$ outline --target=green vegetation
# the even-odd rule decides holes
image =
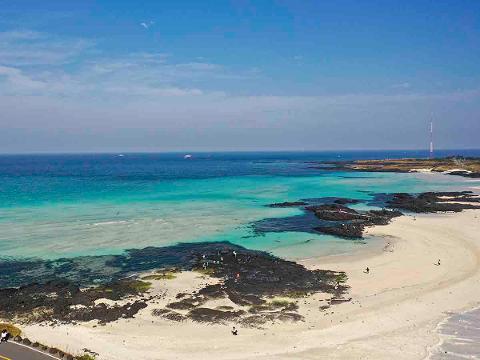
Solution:
[[[390,171],[409,172],[410,170],[427,169],[432,169],[432,171],[439,172],[448,171],[456,169],[462,169],[476,173],[480,173],[480,158],[451,157],[445,158],[426,159],[420,158],[417,159],[413,158],[397,159],[379,160],[358,160],[344,164],[345,167],[353,170],[362,171]]]
[[[6,329],[9,334],[13,337],[21,335],[21,330],[15,326],[11,324],[5,323],[0,323],[0,332]]]
[[[274,307],[287,307],[291,305],[293,303],[287,300],[281,299],[274,299],[270,304]]]
[[[309,294],[309,292],[305,291],[292,291],[285,293],[284,296],[290,298],[294,298],[294,299],[307,297]]]
[[[79,360],[95,360],[95,357],[91,355],[87,354],[82,354],[84,355],[78,356],[74,359]]]
[[[105,286],[101,286],[91,289],[92,292],[96,292],[104,295],[109,298],[116,299],[116,297],[123,296],[129,294],[134,294],[141,293],[145,292],[151,288],[152,283],[139,280],[122,280],[121,282],[112,284]]]
[[[145,292],[150,289],[152,284],[149,282],[142,281],[138,280],[134,280],[134,281],[129,282],[128,286],[135,291],[139,293],[144,292]]]
[[[192,270],[195,271],[201,274],[208,276],[212,276],[216,273],[215,272],[214,268],[209,268],[205,269],[201,268],[196,268]]]
[[[343,272],[341,273],[339,273],[336,277],[336,279],[335,277],[336,282],[341,283],[345,283],[347,281],[348,277],[345,272],[344,274]]]
[[[165,271],[165,272],[149,275],[142,277],[142,280],[168,280],[175,279],[176,277],[175,272],[171,271]]]
[[[249,308],[249,312],[251,313],[255,313],[269,311],[274,311],[280,309],[291,311],[294,311],[298,309],[297,303],[289,301],[285,299],[273,299],[272,301],[259,305],[253,305]]]

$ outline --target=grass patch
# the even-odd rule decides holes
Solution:
[[[75,357],[76,360],[95,360],[95,357],[91,355],[87,354],[83,354],[83,355]]]
[[[291,305],[293,303],[287,300],[283,300],[277,299],[275,300],[273,300],[270,304],[274,307],[287,307]]]
[[[169,271],[164,272],[155,274],[149,275],[142,277],[142,280],[168,280],[175,279],[176,277],[175,272]]]
[[[150,289],[152,284],[149,282],[148,282],[137,280],[133,281],[131,281],[128,285],[129,287],[139,293],[145,292]]]
[[[5,323],[0,323],[0,332],[4,330],[5,329],[13,337],[21,335],[21,330],[15,326],[11,324]]]
[[[215,272],[214,268],[209,268],[205,269],[201,268],[196,268],[192,270],[195,271],[203,275],[209,276],[213,276],[215,273]]]
[[[298,309],[298,305],[294,302],[289,301],[285,299],[275,299],[265,304],[253,305],[247,310],[251,313],[256,313],[276,311],[280,309],[282,309],[290,311],[295,311]]]
[[[346,274],[347,273],[339,273],[335,278],[336,282],[341,283],[345,283],[347,281],[348,277]]]
[[[308,296],[309,294],[309,292],[305,291],[291,291],[286,293],[285,292],[284,296],[290,298],[298,299],[299,298],[304,298]]]

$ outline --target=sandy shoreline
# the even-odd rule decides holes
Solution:
[[[299,301],[299,312],[305,316],[305,322],[267,324],[263,329],[241,328],[237,337],[230,335],[231,325],[205,325],[188,321],[179,323],[151,316],[151,307],[141,310],[135,319],[121,320],[103,327],[92,324],[45,327],[39,325],[23,327],[29,338],[76,353],[86,348],[100,354],[99,359],[122,359],[129,358],[146,359],[253,359],[422,359],[427,356],[429,348],[438,342],[439,336],[435,330],[437,324],[446,317],[447,312],[455,312],[474,307],[480,303],[480,239],[478,235],[480,228],[480,211],[471,210],[455,214],[420,215],[415,217],[405,216],[395,219],[391,224],[370,229],[368,236],[383,237],[383,244],[357,254],[308,259],[302,262],[306,267],[346,271],[349,277],[351,302],[333,306],[323,312],[319,308],[325,297],[319,294]],[[166,292],[166,302],[169,295],[205,283],[206,279],[194,273],[183,273],[176,280],[159,282],[152,291]],[[362,272],[367,265],[371,270],[369,275]],[[441,266],[433,265],[440,258]]]

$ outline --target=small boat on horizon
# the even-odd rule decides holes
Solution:
[[[192,157],[192,155],[190,154],[186,154],[185,156],[184,154],[184,159],[191,159]]]

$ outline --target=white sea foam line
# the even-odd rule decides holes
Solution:
[[[92,224],[94,226],[110,225],[119,224],[124,224],[129,222],[127,221],[123,220],[125,221],[112,221],[100,222]]]
[[[446,334],[441,332],[442,327],[449,323],[452,317],[458,315],[463,315],[467,313],[470,313],[475,311],[480,310],[480,307],[476,306],[457,313],[448,313],[446,317],[438,323],[436,327],[435,326],[435,331],[439,339],[437,343],[431,346],[427,350],[427,354],[424,360],[430,359],[432,356],[437,354],[441,350],[443,346],[446,342],[446,340],[458,339],[463,340],[472,340],[470,339],[464,339],[454,334]],[[468,358],[461,354],[455,353],[451,353],[456,356],[461,357]],[[465,319],[461,321],[466,321]]]
[[[441,333],[441,329],[443,325],[447,323],[454,314],[455,313],[450,313],[440,321],[436,326],[434,330],[437,336],[438,340],[434,345],[428,347],[427,350],[427,354],[425,358],[423,359],[426,360],[431,359],[431,358],[436,352],[440,351],[447,337],[447,335]]]
[[[47,353],[41,351],[32,347],[13,341],[14,342],[9,342],[9,343],[24,347],[36,352],[40,353],[44,355],[58,360],[59,358]]]

